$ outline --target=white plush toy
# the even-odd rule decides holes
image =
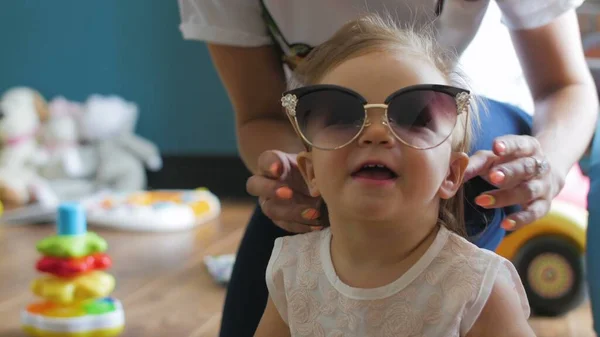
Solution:
[[[136,104],[128,102],[117,96],[111,96],[91,95],[85,103],[80,120],[80,131],[82,139],[98,153],[95,179],[98,189],[107,189],[119,192],[139,191],[146,188],[146,174],[145,167],[151,170],[159,170],[162,166],[162,160],[157,147],[149,141],[136,135],[134,131],[138,116],[138,108]]]
[[[46,158],[44,165],[39,167],[39,173],[48,183],[53,192],[62,200],[75,200],[92,195],[95,191],[94,176],[96,171],[97,161],[97,156],[85,151],[85,147],[80,145],[80,135],[78,122],[83,111],[82,104],[70,101],[60,96],[53,99],[49,104],[49,115],[40,132],[40,139],[43,153]]]
[[[2,142],[2,151],[0,154],[0,167],[20,167],[33,163],[37,154],[38,144],[36,137],[41,124],[47,117],[48,113],[48,109],[47,104],[43,97],[36,91],[32,89],[23,87],[18,87],[6,91],[0,98],[0,138]]]
[[[42,149],[47,157],[47,161],[40,169],[40,174],[47,179],[54,179],[77,178],[83,176],[83,165],[81,156],[79,152],[79,133],[77,121],[82,109],[80,105],[74,102],[70,102],[63,97],[57,97],[50,102],[49,107],[49,115],[41,130],[40,138],[42,145]]]
[[[40,93],[30,88],[24,87],[16,87],[5,92],[0,99],[0,201],[6,205],[15,206],[20,206],[28,204],[34,201],[45,202],[55,202],[55,197],[48,188],[46,181],[36,173],[37,168],[44,163],[45,158],[41,153],[37,137],[42,122],[46,120],[48,113],[47,103]]]

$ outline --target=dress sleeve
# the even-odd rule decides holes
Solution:
[[[530,314],[531,314],[530,310],[529,301],[524,287],[521,279],[515,267],[511,262],[504,258],[500,258],[500,267],[498,273],[498,279],[503,281],[512,286],[513,290],[517,295],[520,301],[522,311],[525,318],[529,318]]]
[[[496,0],[499,7],[502,13],[502,21],[509,29],[526,29],[539,27],[549,23],[556,18],[568,11],[579,7],[585,0]]]
[[[499,256],[495,256],[488,265],[485,271],[481,282],[481,286],[479,292],[473,301],[467,305],[464,311],[460,329],[462,335],[466,335],[479,317],[491,293],[494,286],[497,282],[503,282],[510,285],[519,298],[522,312],[525,318],[529,318],[530,314],[529,302],[526,293],[519,275],[513,264],[505,258]]]
[[[252,47],[271,44],[272,40],[262,16],[262,11],[260,0],[178,0],[181,21],[180,28],[184,38],[190,40],[197,40],[228,45],[247,47]]]
[[[283,248],[285,238],[281,237],[276,239],[274,245],[272,253],[266,269],[266,283],[269,294],[283,321],[288,325],[287,302],[284,281],[283,263],[281,262],[286,258],[282,252],[282,246]]]

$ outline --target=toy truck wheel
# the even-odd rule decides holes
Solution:
[[[584,260],[582,254],[578,248],[568,240],[559,236],[542,236],[529,241],[520,249],[514,261],[515,266],[521,278],[529,300],[532,314],[543,316],[559,316],[580,305],[585,296],[584,269]]]

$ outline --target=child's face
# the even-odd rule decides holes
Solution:
[[[379,220],[394,219],[409,211],[418,213],[429,212],[436,217],[440,198],[450,198],[457,192],[468,160],[466,154],[453,152],[451,147],[452,135],[436,147],[424,150],[407,146],[394,137],[387,126],[380,122],[385,110],[381,108],[370,108],[369,113],[370,125],[365,127],[360,135],[347,146],[334,150],[322,150],[314,148],[308,153],[301,154],[298,158],[299,167],[308,183],[312,196],[323,196],[331,214],[340,212],[358,219]],[[369,104],[383,103],[390,94],[402,88],[420,84],[448,84],[443,75],[431,64],[413,57],[406,57],[384,52],[372,53],[345,61],[327,74],[319,84],[333,84],[351,89],[362,95]],[[389,170],[373,168],[360,169],[366,164],[382,164]]]

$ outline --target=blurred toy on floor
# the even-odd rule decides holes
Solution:
[[[221,214],[221,205],[219,200],[215,195],[205,188],[199,188],[195,190],[162,190],[113,193],[100,193],[81,202],[87,210],[88,222],[93,225],[131,231],[158,232],[171,232],[188,230],[211,221]]]
[[[120,335],[124,330],[125,318],[123,308],[119,300],[109,297],[115,288],[116,281],[113,276],[105,272],[113,263],[105,252],[109,246],[105,240],[93,232],[88,232],[83,208],[77,204],[63,204],[59,207],[56,235],[45,238],[37,243],[37,250],[43,255],[36,264],[36,270],[45,274],[32,282],[30,290],[42,300],[28,305],[21,313],[22,329],[31,336],[40,337],[62,336],[93,337],[112,337]]]
[[[38,132],[48,116],[48,103],[40,93],[33,89],[25,87],[16,87],[4,92],[0,99],[0,200],[6,207],[19,207],[33,202],[52,203],[56,201],[45,179],[41,178],[38,173],[39,167],[45,164],[47,158],[43,155],[38,138]]]
[[[0,222],[25,222],[50,220],[54,217],[57,205],[62,201],[81,200],[107,191],[117,193],[131,193],[147,189],[146,170],[156,171],[162,169],[162,160],[157,146],[150,141],[134,133],[139,113],[137,105],[118,96],[93,94],[83,102],[73,102],[62,96],[56,96],[49,104],[43,96],[33,88],[19,87],[5,91],[0,101],[0,200],[8,208]]]
[[[536,316],[559,316],[567,313],[581,304],[585,298],[586,290],[586,264],[583,258],[590,246],[587,244],[586,235],[588,228],[587,196],[589,189],[589,179],[583,175],[579,165],[574,165],[568,173],[564,187],[553,201],[549,211],[545,216],[515,231],[508,232],[495,252],[511,261],[515,266],[523,283],[529,302],[532,314]]]
[[[43,124],[40,134],[40,141],[43,152],[47,159],[44,165],[39,168],[39,173],[48,183],[60,200],[76,199],[94,193],[93,170],[95,163],[91,157],[84,158],[84,149],[80,142],[79,122],[83,109],[81,104],[69,101],[60,95],[49,102],[49,115],[47,121]]]
[[[135,128],[139,114],[137,105],[132,102],[128,102],[117,96],[111,96],[91,95],[85,103],[79,123],[81,138],[88,151],[96,152],[91,156],[96,156],[96,165],[92,166],[97,168],[93,177],[97,190],[106,189],[119,192],[131,192],[146,189],[146,168],[152,171],[159,171],[162,167],[162,160],[158,148],[150,141],[135,134]]]
[[[204,262],[208,271],[214,281],[222,285],[226,285],[230,280],[233,268],[236,258],[235,254],[224,254],[226,255],[210,256],[204,256]]]
[[[81,109],[79,105],[75,103],[67,101],[64,97],[57,97],[49,103],[49,112],[48,117],[43,126],[40,137],[41,147],[48,159],[45,164],[40,169],[40,174],[45,178],[50,180],[54,179],[75,178],[81,176],[83,172],[83,164],[82,159],[78,151],[79,145],[79,132],[77,122],[80,117]]]

